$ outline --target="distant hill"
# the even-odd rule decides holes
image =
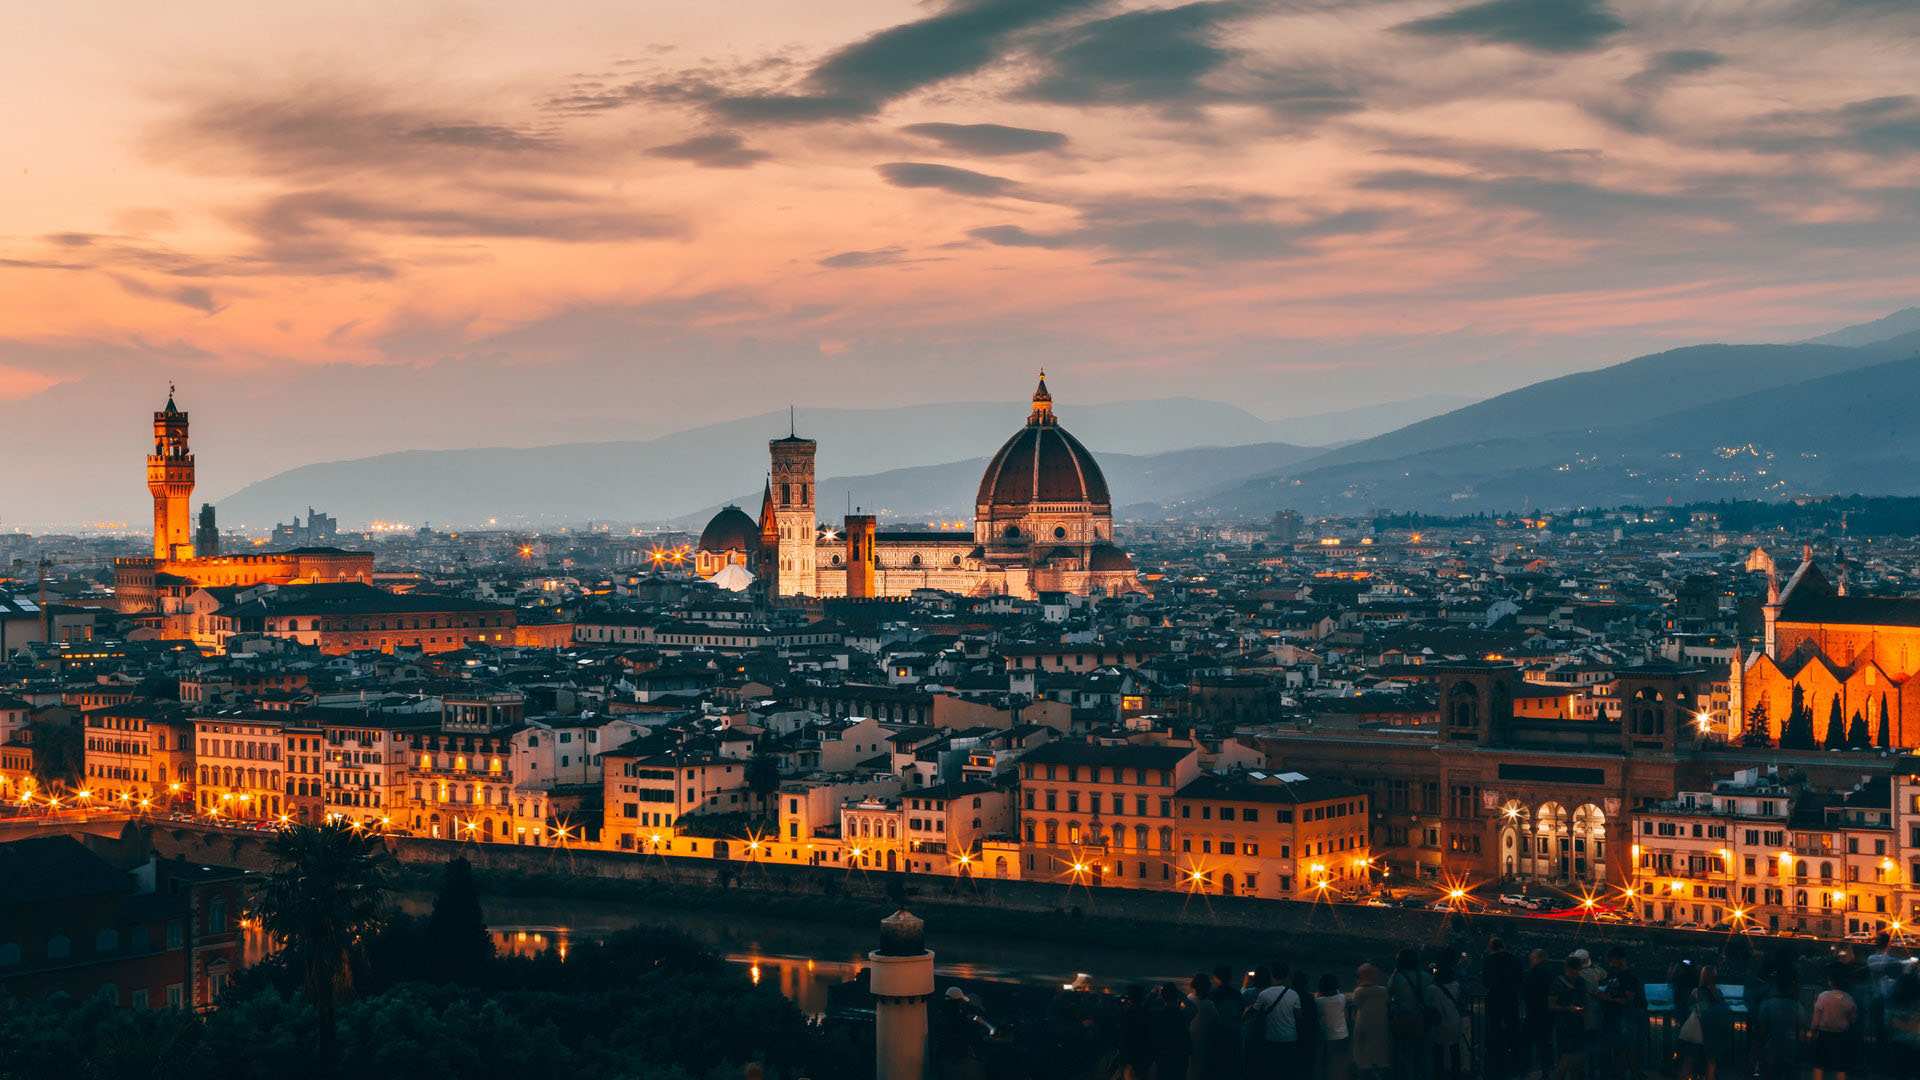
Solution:
[[[1909,307],[1870,322],[1851,326],[1811,339],[1807,343],[1843,346],[1859,346],[1883,341],[1920,331],[1920,307]]]
[[[1263,515],[1283,506],[1309,511],[1364,512],[1375,507],[1436,512],[1512,511],[1533,508],[1857,492],[1894,495],[1920,493],[1920,436],[1906,420],[1908,395],[1920,391],[1920,332],[1862,346],[1705,346],[1647,357],[1603,370],[1544,382],[1409,428],[1309,459],[1298,467],[1204,493],[1189,504],[1205,511]]]
[[[1302,446],[1334,446],[1373,437],[1465,406],[1479,399],[1461,395],[1428,395],[1416,398],[1342,410],[1277,419],[1268,422],[1269,438]]]
[[[767,441],[790,431],[785,411],[709,425],[648,440],[582,443],[540,447],[412,451],[303,466],[249,485],[217,502],[221,524],[259,528],[312,505],[334,515],[351,528],[374,520],[453,525],[556,523],[592,519],[661,523],[711,507],[719,493],[757,491],[767,469]],[[818,475],[872,477],[895,470],[948,465],[988,456],[1025,421],[1026,402],[929,405],[882,410],[802,410],[797,417],[798,431],[819,440]],[[1199,446],[1271,446],[1270,422],[1228,404],[1184,398],[1077,406],[1068,398],[1059,403],[1061,422],[1104,460],[1117,455],[1151,456]],[[1267,451],[1266,471],[1298,461],[1297,448]],[[904,481],[890,481],[859,497],[876,505],[882,491],[905,492]],[[1251,475],[1238,466],[1217,476],[1218,483]],[[830,511],[839,495],[824,489],[819,505]],[[916,500],[930,506],[951,504],[954,496]],[[958,496],[970,500],[978,469]],[[1251,463],[1263,452],[1256,450],[1233,460]],[[1198,468],[1189,474],[1197,485],[1207,479]],[[1126,489],[1115,474],[1116,498]]]
[[[1910,355],[1920,348],[1920,335],[1910,335],[1853,348],[1815,345],[1696,345],[1636,358],[1617,365],[1541,381],[1331,452],[1316,465],[1392,460],[1410,454],[1468,443],[1569,431],[1606,429],[1772,387],[1788,385],[1820,374],[1848,370]]]

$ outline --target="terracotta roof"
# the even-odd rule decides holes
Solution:
[[[977,493],[977,503],[1004,506],[1019,506],[1036,502],[1110,504],[1110,495],[1105,479],[1089,450],[1062,428],[1050,421],[1030,424],[1014,434],[998,451],[986,469]]]

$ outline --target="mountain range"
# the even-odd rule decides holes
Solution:
[[[1916,444],[1899,418],[1904,394],[1920,388],[1920,331],[1912,331],[1856,346],[1800,345],[1698,346],[1647,356],[1605,369],[1547,380],[1372,439],[1359,441],[1260,477],[1199,493],[1188,503],[1198,513],[1257,514],[1283,507],[1309,512],[1362,513],[1372,509],[1459,513],[1839,493],[1920,494],[1920,476],[1910,468]]]
[[[768,413],[643,440],[588,442],[539,447],[409,451],[303,466],[261,480],[217,501],[222,526],[257,529],[312,505],[351,525],[379,520],[460,525],[581,522],[592,519],[657,523],[698,516],[730,491],[755,513],[767,463],[766,441],[796,431],[818,439],[819,507],[830,516],[851,489],[860,505],[897,507],[902,515],[948,517],[970,512],[984,459],[1025,422],[1025,402],[926,404],[885,410],[834,409]],[[1159,504],[1195,490],[1285,467],[1308,455],[1282,437],[1287,430],[1338,431],[1357,438],[1458,403],[1441,397],[1322,416],[1267,421],[1223,402],[1177,398],[1087,405],[1060,402],[1062,422],[1107,464],[1116,501]]]
[[[1204,515],[1265,516],[1279,509],[1348,514],[1384,509],[1455,513],[1826,493],[1920,494],[1920,434],[1910,434],[1902,410],[1920,385],[1920,307],[1792,345],[1692,345],[1533,384],[1484,400],[1438,397],[1284,420],[1264,420],[1230,404],[1187,398],[1059,406],[1061,422],[1098,455],[1121,517]],[[253,528],[309,503],[352,523],[382,519],[455,525],[560,523],[600,519],[699,527],[723,493],[755,513],[766,468],[765,440],[796,430],[819,439],[818,504],[825,519],[857,504],[894,521],[966,519],[988,454],[1024,420],[1024,406],[1002,402],[922,405],[883,410],[834,409],[758,415],[642,440],[589,442],[539,447],[404,452],[300,467],[249,485],[218,503],[222,524]]]

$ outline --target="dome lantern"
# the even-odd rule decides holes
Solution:
[[[1039,372],[1039,381],[1032,399],[1032,407],[1028,421],[1030,425],[1050,424],[1054,423],[1052,400],[1045,382],[1044,368]]]

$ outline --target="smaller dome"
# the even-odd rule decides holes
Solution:
[[[760,529],[757,523],[736,505],[729,505],[714,516],[703,530],[697,546],[699,550],[714,553],[736,550],[746,552],[757,550],[760,540]]]
[[[1133,571],[1134,567],[1128,555],[1123,551],[1111,545],[1098,545],[1091,550],[1089,561],[1089,571]]]

